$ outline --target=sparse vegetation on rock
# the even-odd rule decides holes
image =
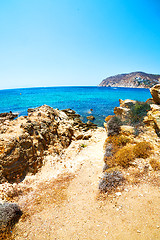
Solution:
[[[160,170],[160,161],[156,159],[151,159],[150,162],[151,167],[156,171]]]
[[[103,177],[100,181],[101,188],[104,189],[107,184],[108,180],[107,180],[108,175],[105,173],[114,168],[119,167],[124,174],[126,178],[127,174],[127,171],[131,172],[131,176],[127,178],[129,182],[136,183],[139,179],[143,179],[145,173],[149,179],[150,174],[147,173],[150,171],[160,171],[160,163],[157,157],[160,152],[159,149],[160,123],[160,106],[156,104],[159,100],[159,90],[160,88],[158,84],[157,88],[156,85],[151,92],[154,97],[156,90],[156,100],[152,99],[150,101],[142,102],[130,100],[119,100],[121,106],[114,109],[115,116],[109,117],[111,116],[106,117],[106,121],[105,126],[108,136],[104,144],[104,164],[103,171],[107,177]],[[157,151],[153,152],[155,148]],[[116,189],[116,186],[112,187]],[[103,191],[107,191],[107,188]]]
[[[150,105],[148,103],[136,101],[136,103],[132,106],[131,107],[128,115],[128,119],[131,124],[133,124],[142,123],[142,122],[144,118],[144,116],[146,116],[148,111],[150,110]]]
[[[131,145],[127,146],[125,146],[116,152],[115,156],[114,157],[113,162],[114,160],[116,164],[123,167],[124,168],[125,168],[129,167],[132,162],[135,158],[135,156],[133,152],[133,146]]]
[[[120,135],[112,136],[108,137],[106,140],[106,142],[111,143],[115,146],[120,147],[124,146],[128,143],[131,142],[131,139],[128,137],[124,135],[118,134]]]
[[[142,142],[138,142],[133,148],[133,152],[136,158],[146,158],[150,156],[152,148],[151,144],[148,142],[144,141]]]

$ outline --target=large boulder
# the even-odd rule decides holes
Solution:
[[[114,113],[115,115],[123,120],[125,120],[128,116],[130,109],[129,108],[121,107],[115,107],[114,109]]]
[[[134,100],[127,99],[125,100],[119,99],[120,107],[125,108],[129,108],[130,109],[134,104],[135,106],[136,101]]]
[[[16,118],[17,116],[18,118],[18,114],[15,114],[10,111],[8,114],[8,112],[2,113],[0,113],[0,122],[3,122],[7,120],[12,120]]]
[[[120,131],[120,133],[124,135],[129,136],[133,134],[134,134],[134,127],[127,125],[122,125]]]
[[[115,107],[114,109],[114,113],[115,115],[123,120],[126,120],[128,117],[130,110],[136,103],[136,101],[135,100],[131,100],[129,99],[125,100],[119,99],[120,107]]]
[[[154,86],[150,89],[150,91],[154,101],[156,104],[160,104],[160,84],[158,84]]]
[[[13,203],[5,202],[4,203],[0,203],[0,237],[1,235],[1,234],[11,229],[12,229],[12,228],[19,220],[22,215],[22,212],[17,204]]]

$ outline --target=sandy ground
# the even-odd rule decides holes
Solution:
[[[50,240],[54,239],[59,240],[104,240],[121,239],[126,240],[131,239],[136,240],[140,239],[153,240],[160,239],[160,189],[148,183],[144,183],[137,186],[126,185],[124,190],[117,197],[116,193],[105,197],[99,197],[98,185],[99,179],[102,175],[103,161],[103,146],[106,134],[104,129],[98,129],[94,134],[93,138],[89,141],[84,143],[77,141],[76,145],[70,147],[69,152],[63,160],[56,163],[49,161],[36,178],[32,178],[33,184],[38,187],[36,192],[32,192],[30,198],[21,197],[18,202],[23,209],[27,209],[25,214],[16,226],[13,232],[14,239],[31,240]],[[56,171],[63,172],[63,177],[56,178]],[[71,152],[73,153],[71,158],[68,157]],[[26,203],[28,200],[28,206]]]

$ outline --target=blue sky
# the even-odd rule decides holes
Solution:
[[[70,85],[74,86],[97,85],[106,77],[120,73],[135,71],[144,71],[150,73],[160,73],[160,4],[158,0],[53,0],[0,0],[0,89],[9,88],[43,86],[63,86]]]

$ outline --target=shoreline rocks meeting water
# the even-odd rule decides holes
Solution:
[[[68,149],[73,143],[73,147],[68,153],[66,160],[72,161],[72,155],[76,159],[80,151],[78,148],[77,155],[71,151],[77,152],[74,143],[83,140],[91,140],[91,142],[97,144],[100,139],[95,140],[97,136],[92,140],[94,134],[94,130],[97,128],[96,124],[89,121],[86,123],[81,122],[81,116],[71,109],[60,110],[52,108],[46,105],[32,109],[28,109],[28,116],[20,117],[11,113],[0,114],[0,183],[4,188],[13,185],[13,199],[17,199],[17,203],[23,206],[22,211],[19,206],[13,203],[5,202],[0,203],[0,215],[1,219],[0,226],[0,237],[2,232],[10,230],[14,225],[18,221],[22,214],[27,196],[32,200],[32,193],[29,197],[28,191],[36,194],[37,188],[31,190],[33,183],[33,179],[29,181],[29,186],[23,185],[23,181],[28,174],[34,174],[36,182],[38,180],[37,175],[45,164],[44,158],[51,155],[56,155],[61,157],[61,163],[64,159],[60,156],[64,149]],[[160,170],[160,164],[156,157],[160,154],[159,136],[160,132],[159,118],[160,120],[160,109],[157,98],[159,95],[159,86],[155,86],[151,93],[156,91],[156,103],[154,97],[145,103],[141,103],[131,100],[120,100],[120,106],[114,109],[115,116],[108,116],[104,125],[107,131],[107,138],[104,144],[104,159],[105,165],[103,169],[103,175],[99,183],[99,189],[102,194],[116,192],[116,196],[120,196],[126,184],[137,184],[137,182],[150,182],[153,177],[158,183],[156,171]],[[94,163],[91,164],[89,156],[86,163],[93,167]],[[86,145],[81,142],[81,146],[85,152]],[[26,187],[26,197],[22,198]],[[140,108],[140,115],[136,115]],[[95,116],[90,116],[91,121]],[[6,198],[5,201],[12,199]],[[21,193],[21,199],[18,198]],[[47,181],[50,182],[50,177]],[[38,193],[39,195],[44,193]]]
[[[80,139],[87,139],[91,136],[86,132],[90,129],[94,129],[98,127],[96,125],[89,121],[87,123],[83,123],[80,118],[80,115],[76,114],[74,110],[68,109],[62,110],[54,109],[46,105],[33,109],[28,109],[28,116],[20,117],[14,120],[12,119],[18,116],[10,113],[8,114],[1,114],[0,116],[3,120],[0,125],[0,183],[5,182],[3,181],[15,182],[24,178],[28,171],[29,172],[36,173],[38,169],[42,166],[43,162],[43,156],[49,152],[54,152],[58,154],[62,151],[63,148],[67,148],[73,140]]]

